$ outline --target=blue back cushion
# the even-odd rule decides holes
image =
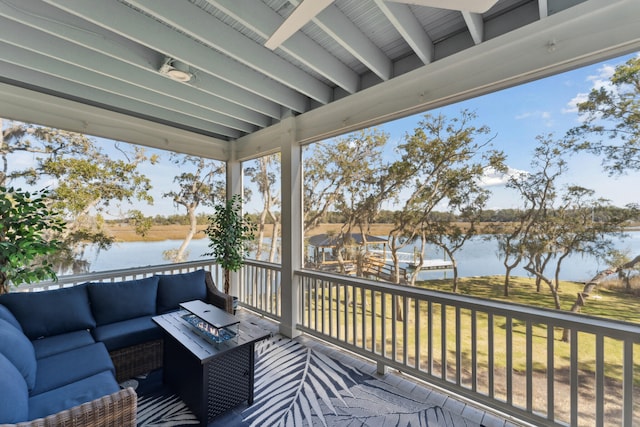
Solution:
[[[85,284],[73,287],[39,292],[16,292],[0,295],[0,303],[9,308],[19,322],[26,336],[31,340],[73,331],[94,328],[96,324],[90,309],[88,293]]]
[[[197,299],[206,300],[207,293],[205,279],[205,270],[198,270],[190,273],[164,275],[160,275],[158,285],[158,305],[157,310],[159,314],[164,313],[178,309],[180,303]]]
[[[23,377],[29,390],[33,389],[36,379],[36,372],[37,366],[34,347],[26,336],[12,325],[4,320],[0,319],[0,352],[13,364]]]
[[[158,286],[158,276],[148,277],[149,278],[112,283],[89,283],[88,288],[93,314],[96,320],[97,325],[103,325],[144,316],[152,315],[156,314],[156,301]]]
[[[7,423],[15,423],[28,420],[29,407],[28,409],[29,398],[27,386],[25,380],[16,368],[5,356],[0,353],[0,424]]]
[[[22,327],[18,321],[8,308],[2,305],[0,305],[0,319],[2,319],[8,322],[14,326],[21,331],[22,331]]]

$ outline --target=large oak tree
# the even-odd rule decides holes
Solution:
[[[0,157],[2,164],[0,175],[0,184],[5,186],[17,182],[37,188],[48,187],[53,201],[51,207],[64,215],[67,226],[60,236],[64,250],[57,253],[54,262],[59,271],[83,272],[88,270],[89,264],[85,257],[85,251],[91,244],[106,250],[113,242],[113,238],[104,229],[104,214],[126,217],[132,213],[122,211],[122,206],[140,202],[152,203],[153,199],[150,194],[151,184],[148,178],[138,170],[138,166],[144,162],[157,160],[156,156],[148,157],[142,148],[125,149],[121,144],[116,143],[108,154],[98,141],[81,134],[24,123],[0,120],[1,135],[0,140]],[[23,165],[24,156],[30,156],[29,164]]]

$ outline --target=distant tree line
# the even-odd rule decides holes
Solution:
[[[512,223],[518,221],[522,212],[520,209],[486,209],[478,213],[478,223]],[[593,218],[595,222],[600,222],[613,215],[628,211],[628,207],[607,206],[593,212]],[[433,221],[464,221],[464,215],[450,212],[432,211],[430,215]],[[346,218],[341,212],[329,211],[321,218],[320,222],[328,224],[343,224]],[[384,224],[392,224],[394,220],[395,211],[389,210],[382,210],[373,218],[373,223]],[[630,220],[633,224],[640,223],[640,216],[635,215],[633,211]]]

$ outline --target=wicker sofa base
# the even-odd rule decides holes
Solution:
[[[46,417],[10,425],[8,426],[23,427],[136,427],[137,396],[133,388],[127,388],[114,393],[74,407]]]
[[[161,367],[163,363],[163,340],[156,340],[109,352],[116,370],[116,381],[121,382],[130,379],[138,375],[144,374]]]

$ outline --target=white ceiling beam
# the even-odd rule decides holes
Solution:
[[[475,44],[480,44],[484,39],[484,23],[482,15],[478,13],[474,13],[463,11],[462,10],[462,14],[468,29]]]
[[[375,3],[408,44],[423,63],[427,64],[433,61],[434,51],[434,44],[420,23],[407,5],[390,3],[385,0],[375,0]]]
[[[274,50],[298,31],[325,8],[332,4],[334,0],[310,0],[299,3],[294,10],[269,38],[265,43],[265,47],[269,49]]]
[[[105,79],[103,75],[94,72],[57,59],[61,57],[60,51],[52,47],[47,54],[24,49],[24,45],[18,46],[7,44],[7,36],[2,36],[0,46],[2,53],[2,59],[6,62],[82,85],[92,87],[107,92],[175,112],[188,115],[207,121],[220,124],[221,134],[224,128],[238,130],[249,133],[256,130],[255,126],[250,125],[245,122],[196,107],[183,101],[173,100],[168,102],[165,96],[152,92],[147,91],[136,86],[119,80],[111,79]]]
[[[73,82],[26,68],[0,60],[0,73],[7,78],[22,82],[34,88],[46,88],[46,92],[62,94],[66,97],[84,102],[88,106],[94,101],[100,99],[101,103],[108,104],[112,110],[139,117],[152,118],[157,121],[194,129],[232,139],[238,138],[243,133],[210,122],[141,102],[88,86],[79,85]],[[1,117],[12,118],[24,121],[36,123],[41,123],[30,116],[24,117],[14,112],[13,115],[6,115]],[[7,101],[3,97],[0,106]],[[33,109],[39,111],[41,107],[39,105]],[[72,130],[62,126],[56,126],[62,129]],[[55,115],[53,110],[50,115]]]
[[[279,49],[291,56],[349,93],[355,93],[359,88],[359,76],[352,70],[303,33],[297,32],[279,46]],[[222,11],[252,31],[267,39],[284,21],[282,17],[264,3],[251,0],[206,0],[209,4]]]
[[[189,2],[177,2],[173,0],[128,0],[130,4],[163,21],[183,32],[252,69],[325,105],[332,100],[332,89],[317,79],[286,61],[271,51],[239,33],[213,16],[203,12],[200,8]]]
[[[317,25],[352,55],[362,63],[381,79],[384,81],[389,80],[392,76],[392,61],[338,9],[334,4],[325,9],[317,16],[312,21]],[[301,2],[298,0],[289,0],[292,4],[297,5]]]
[[[388,0],[393,2],[404,3],[436,8],[464,11],[475,13],[483,13],[490,9],[499,0]]]
[[[176,32],[170,28],[141,13],[135,14],[134,10],[123,4],[113,0],[102,0],[98,2],[88,2],[84,0],[42,0],[47,3],[57,7],[73,15],[79,16],[93,23],[181,61],[241,88],[298,112],[306,111],[308,107],[308,98],[277,82],[268,80],[261,74],[244,66],[182,34]]]

